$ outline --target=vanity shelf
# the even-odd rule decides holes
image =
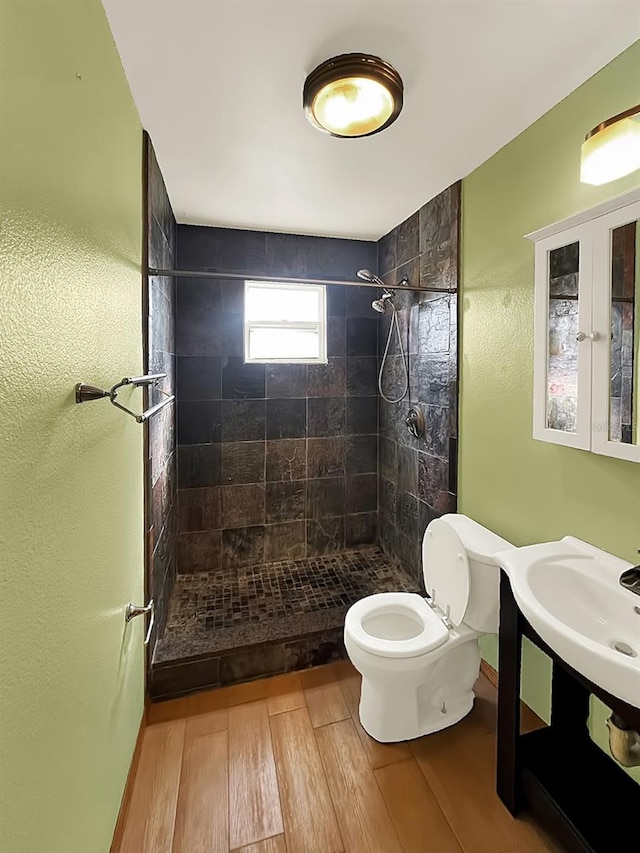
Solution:
[[[640,786],[592,741],[588,733],[589,697],[594,694],[635,729],[640,729],[640,710],[614,697],[586,679],[560,659],[537,634],[519,610],[506,573],[502,572],[500,590],[501,605],[499,646],[497,793],[512,815],[517,815],[524,806],[563,843],[569,853],[607,853],[628,848],[631,829],[640,808]],[[551,723],[549,727],[526,734],[520,734],[520,686],[522,637],[527,638],[549,656],[553,662]]]

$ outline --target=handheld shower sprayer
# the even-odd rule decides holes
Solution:
[[[403,346],[397,312],[394,303],[394,293],[384,283],[381,278],[367,269],[357,270],[357,276],[361,279],[370,283],[379,285],[383,290],[382,296],[371,303],[374,310],[381,314],[385,314],[387,301],[392,308],[392,315],[378,377],[378,386],[380,394],[386,402],[394,404],[401,402],[407,395],[409,388],[409,375],[407,361]],[[383,374],[388,356],[394,328],[397,336],[398,348],[404,370],[404,388],[399,396],[395,398],[387,396],[383,389]],[[408,285],[408,280],[405,276],[402,280],[402,285]]]

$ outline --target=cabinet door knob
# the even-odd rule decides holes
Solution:
[[[600,340],[600,332],[586,333],[581,331],[576,334],[576,339],[579,343],[589,339],[595,342],[596,341]]]

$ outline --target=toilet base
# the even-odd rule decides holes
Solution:
[[[411,740],[442,730],[459,722],[472,710],[475,698],[473,686],[479,674],[480,656],[476,638],[471,641],[463,642],[435,661],[413,671],[403,670],[398,660],[392,669],[377,670],[364,667],[370,675],[363,672],[359,713],[361,723],[366,732],[378,742],[387,743]],[[411,661],[404,661],[406,667],[411,665]]]
[[[390,727],[387,720],[383,726],[380,720],[369,719],[366,710],[363,716],[362,700],[359,709],[360,722],[365,731],[376,741],[382,743],[391,743],[412,740],[437,732],[456,724],[469,714],[473,707],[475,698],[473,692],[470,696],[464,697],[459,701],[448,706],[445,714],[440,711],[432,713],[415,725],[411,725],[412,720],[408,726],[405,721],[398,720],[396,724]]]

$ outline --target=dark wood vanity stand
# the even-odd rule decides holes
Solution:
[[[591,740],[587,728],[590,694],[595,695],[636,730],[640,730],[640,710],[612,696],[575,671],[554,653],[533,629],[518,608],[506,573],[502,572],[500,586],[499,673],[497,748],[497,793],[510,812],[515,817],[524,806],[572,853],[616,853],[627,849],[637,835],[640,810],[640,786]],[[549,656],[553,661],[551,725],[527,734],[520,734],[520,689],[522,637],[527,638]]]

